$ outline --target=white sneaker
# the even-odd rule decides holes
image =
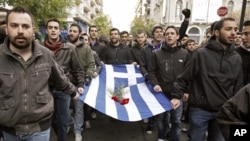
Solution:
[[[163,139],[158,139],[158,141],[166,141]]]
[[[75,134],[75,141],[82,141],[82,135],[80,134]]]
[[[90,121],[85,121],[85,128],[87,129],[91,128],[91,126]]]

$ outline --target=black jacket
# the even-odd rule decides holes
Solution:
[[[137,43],[134,47],[130,48],[129,58],[129,62],[131,63],[135,62],[140,65],[140,61],[141,63],[140,59],[140,55],[141,57],[143,47],[140,47]]]
[[[222,46],[218,44],[218,42],[211,38],[205,47],[198,48],[192,55],[187,64],[182,72],[177,78],[177,82],[175,86],[176,90],[175,92],[178,93],[188,92],[189,81],[191,83],[191,87],[189,97],[189,102],[190,106],[198,107],[210,111],[218,111],[224,102],[234,95],[243,85],[242,68],[242,61],[240,55],[234,51],[234,45],[229,46],[227,50],[224,50]]]
[[[153,53],[154,47],[152,43],[148,43],[141,51],[140,60],[140,69],[142,73],[146,80],[147,82],[148,76],[148,67],[151,57]],[[162,42],[156,46],[159,48],[159,50],[162,46]]]
[[[217,114],[217,120],[225,139],[225,141],[229,141],[230,139],[230,125],[249,125],[250,123],[250,113],[249,115],[250,109],[250,84],[248,84],[237,92],[237,94],[231,98],[225,103],[224,103],[222,107]]]
[[[188,51],[184,49],[179,46],[173,47],[168,46],[167,44],[163,43],[162,48],[153,53],[152,57],[149,63],[148,69],[149,77],[149,81],[153,86],[158,85],[160,85],[163,91],[163,93],[167,95],[169,99],[176,98],[180,99],[182,98],[182,94],[170,93],[173,89],[173,85],[177,76],[181,71],[184,67],[189,55]]]
[[[101,45],[99,41],[95,42],[95,43],[93,46],[90,42],[90,45],[91,49],[95,51],[98,55],[101,60],[103,60],[103,52],[105,51],[106,47],[106,46]]]
[[[245,48],[241,46],[237,48],[236,49],[236,50],[240,55],[242,58],[242,63],[243,73],[243,77],[244,85],[248,84],[250,81],[250,51]]]
[[[121,43],[120,42],[119,46],[116,47],[111,44],[109,44],[103,53],[103,59],[102,61],[106,64],[113,64],[117,65],[122,64],[129,64],[129,50],[130,50],[125,44]]]

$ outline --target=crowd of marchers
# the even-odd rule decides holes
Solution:
[[[150,135],[157,127],[158,134],[155,140],[162,141],[168,140],[173,141],[180,141],[181,132],[187,132],[189,141],[230,141],[230,125],[248,125],[250,121],[250,85],[247,85],[250,81],[250,21],[244,21],[243,30],[239,32],[239,28],[234,18],[226,17],[214,22],[204,36],[204,41],[198,43],[186,34],[191,13],[190,9],[184,9],[182,12],[185,18],[179,28],[171,25],[164,27],[155,25],[150,32],[139,30],[133,35],[126,31],[121,31],[117,28],[110,29],[109,36],[99,35],[99,28],[94,25],[89,26],[88,33],[83,33],[80,25],[74,23],[69,26],[67,39],[61,37],[61,23],[56,17],[48,20],[46,24],[46,35],[43,43],[35,31],[33,14],[19,6],[8,11],[5,22],[1,23],[0,32],[0,112],[0,119],[1,140],[10,141],[49,141],[52,129],[56,133],[58,141],[68,141],[69,126],[73,125],[73,130],[75,137],[75,141],[83,141],[84,129],[91,128],[91,118],[96,118],[96,110],[90,107],[79,100],[79,96],[84,93],[84,84],[89,85],[92,79],[98,76],[104,64],[133,64],[138,66],[147,83],[152,84],[154,92],[163,92],[170,101],[172,109],[144,120],[147,125],[145,132]]]

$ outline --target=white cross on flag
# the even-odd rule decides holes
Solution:
[[[171,109],[170,103],[167,97],[162,93],[155,93],[152,88],[151,84],[145,83],[144,78],[139,70],[136,65],[104,65],[101,72],[98,77],[94,78],[91,82],[89,86],[84,86],[85,90],[84,94],[79,98],[87,104],[97,110],[109,116],[122,121],[137,121],[148,118],[155,115],[162,113]],[[115,101],[112,97],[113,97],[115,92],[119,91],[119,90],[123,91],[119,94],[125,99],[129,101],[124,103]]]

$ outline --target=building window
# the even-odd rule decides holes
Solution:
[[[175,12],[176,20],[177,18],[180,22],[182,19],[182,12],[183,4],[182,0],[177,0],[176,5],[176,14]]]
[[[227,5],[228,11],[229,13],[233,12],[234,2],[231,0],[230,0]]]

